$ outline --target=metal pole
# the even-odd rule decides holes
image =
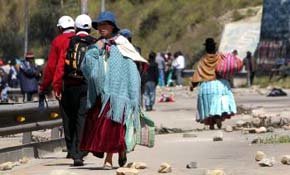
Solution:
[[[88,5],[88,0],[81,0],[81,14],[88,14],[88,7],[87,9]]]
[[[101,12],[104,12],[105,10],[105,0],[101,0]]]
[[[25,5],[24,3],[25,11],[24,9],[25,13],[25,31],[24,46],[24,56],[27,52],[28,48],[28,33],[29,19],[28,20],[29,16],[29,0],[26,0],[24,1]]]

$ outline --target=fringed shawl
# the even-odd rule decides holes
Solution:
[[[141,82],[139,73],[135,64],[132,60],[123,56],[115,45],[111,45],[109,57],[107,60],[107,69],[105,73],[104,64],[105,60],[104,55],[106,51],[98,49],[97,45],[91,45],[85,55],[84,59],[81,66],[81,69],[84,75],[88,82],[88,88],[87,97],[88,95],[87,107],[90,108],[94,106],[96,102],[97,97],[101,97],[102,101],[102,105],[101,114],[103,110],[106,103],[110,103],[110,108],[109,115],[110,119],[116,122],[124,124],[129,120],[127,119],[133,120],[136,128],[139,124],[140,98],[140,82]]]
[[[221,58],[221,56],[217,54],[206,54],[206,55],[202,57],[198,64],[198,66],[192,78],[192,82],[195,83],[197,83],[205,81],[215,80],[216,78],[216,72],[215,72],[217,64],[218,64]]]

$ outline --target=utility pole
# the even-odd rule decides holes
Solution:
[[[88,14],[88,0],[81,0],[81,14]]]
[[[27,53],[28,49],[28,34],[29,18],[29,0],[25,0],[24,3],[25,3],[24,6],[25,9],[24,10],[25,16],[24,14],[25,18],[25,30],[24,45],[24,55]]]
[[[101,0],[101,12],[104,12],[105,10],[105,0]]]

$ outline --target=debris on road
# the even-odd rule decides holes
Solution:
[[[15,166],[19,166],[21,164],[18,162],[9,162],[11,161],[0,164],[0,171],[4,171],[13,169]]]
[[[226,175],[224,171],[222,170],[217,169],[215,170],[206,170],[208,171],[204,174],[207,175]]]
[[[123,167],[119,168],[116,170],[116,175],[138,175],[139,171],[137,169],[131,168],[121,168]]]
[[[132,163],[128,163],[126,167],[127,168],[142,169],[146,169],[147,168],[147,164],[143,162],[130,162]]]
[[[281,163],[286,165],[290,165],[290,155],[284,155],[281,160]]]
[[[190,162],[190,163],[186,165],[186,168],[190,169],[194,169],[197,168],[197,162],[192,162],[194,161]]]
[[[270,158],[266,158],[262,159],[260,162],[259,160],[259,165],[262,167],[270,167],[274,166],[275,162],[275,159],[274,158],[268,159]]]
[[[220,132],[217,132],[213,138],[213,141],[223,141],[223,134],[220,130]]]
[[[257,151],[255,157],[256,162],[257,161],[261,161],[262,159],[266,158],[266,154],[265,153],[261,151]]]
[[[160,166],[159,170],[157,171],[160,173],[168,173],[172,172],[172,170],[171,166],[167,163],[162,163]]]

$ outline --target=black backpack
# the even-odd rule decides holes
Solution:
[[[67,52],[65,63],[65,77],[70,78],[82,80],[84,79],[83,75],[80,69],[81,64],[89,45],[93,44],[97,41],[96,40],[94,37],[90,36],[81,37],[79,36],[73,36],[70,41],[69,46]]]

